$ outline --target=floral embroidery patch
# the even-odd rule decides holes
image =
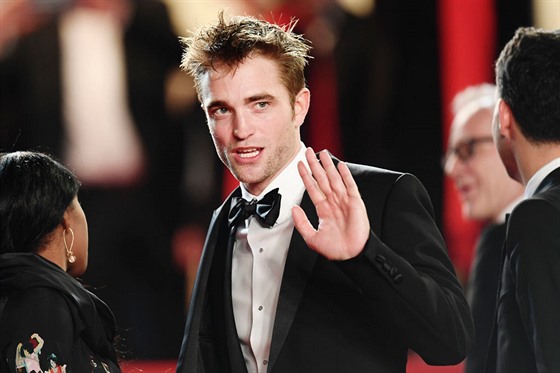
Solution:
[[[27,341],[17,344],[15,361],[16,367],[16,372],[21,373],[66,373],[66,364],[63,364],[54,353],[50,354],[46,359],[41,358],[41,352],[45,341],[36,333],[33,333]]]
[[[15,364],[17,373],[66,373],[67,365],[65,361],[55,353],[50,353],[49,346],[43,349],[45,342],[38,333],[33,333],[27,341],[21,342],[17,345],[16,349]],[[90,355],[88,360],[85,362],[89,367],[88,372],[97,373],[110,373],[110,367],[96,356]]]

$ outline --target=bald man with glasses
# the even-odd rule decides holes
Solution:
[[[467,298],[471,307],[475,324],[475,346],[466,362],[465,373],[478,373],[483,371],[492,325],[499,279],[502,246],[505,235],[505,217],[522,197],[523,186],[509,177],[502,163],[492,137],[492,115],[496,100],[496,87],[489,83],[469,87],[457,94],[452,104],[454,119],[452,123],[447,152],[442,162],[446,174],[453,179],[461,200],[463,216],[467,219],[483,222],[484,226],[475,249],[475,257],[469,277],[467,288]]]

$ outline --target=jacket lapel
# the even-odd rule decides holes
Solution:
[[[308,280],[311,274],[318,254],[309,248],[298,231],[294,228],[288,252],[281,285],[275,319],[269,359],[268,372],[271,372],[281,350],[290,329]],[[311,223],[316,227],[318,222],[315,208],[307,193],[305,193],[302,200],[301,207],[306,213]]]

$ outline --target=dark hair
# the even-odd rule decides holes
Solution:
[[[560,30],[550,31],[530,27],[518,29],[513,37],[503,49],[496,63],[496,79],[499,95],[510,107],[523,135],[530,141],[537,143],[543,143],[560,142]]]
[[[65,167],[60,163],[47,155],[41,153],[22,151],[23,152],[0,153],[0,253],[13,252],[35,252],[46,243],[48,236],[62,220],[64,212],[78,193],[80,184],[76,177]]]
[[[255,55],[262,55],[273,59],[278,65],[282,82],[287,89],[293,105],[297,94],[305,85],[304,69],[309,59],[309,52],[311,48],[308,41],[300,35],[294,33],[293,29],[297,23],[294,19],[287,25],[281,26],[248,16],[241,16],[233,17],[228,21],[224,20],[224,14],[220,12],[217,24],[201,28],[191,37],[180,38],[185,50],[182,58],[181,67],[194,77],[195,87],[200,97],[200,88],[201,78],[216,64],[221,63],[233,69],[246,59]]]

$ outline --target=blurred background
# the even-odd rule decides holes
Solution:
[[[318,150],[325,148],[344,160],[414,173],[427,188],[461,283],[466,283],[480,226],[462,219],[457,194],[439,166],[452,120],[450,102],[455,94],[469,85],[494,81],[493,64],[500,50],[520,25],[560,29],[560,0],[161,0],[0,0],[0,151],[27,149],[46,151],[67,163],[84,184],[79,196],[88,219],[90,235],[90,264],[82,280],[113,308],[119,327],[122,351],[129,360],[174,360],[178,355],[188,300],[211,212],[236,185],[218,161],[189,77],[178,69],[181,53],[178,36],[216,19],[218,11],[224,8],[228,14],[252,14],[282,24],[299,18],[296,30],[312,41],[313,49],[307,79],[312,95],[311,111],[302,129],[304,142]]]

